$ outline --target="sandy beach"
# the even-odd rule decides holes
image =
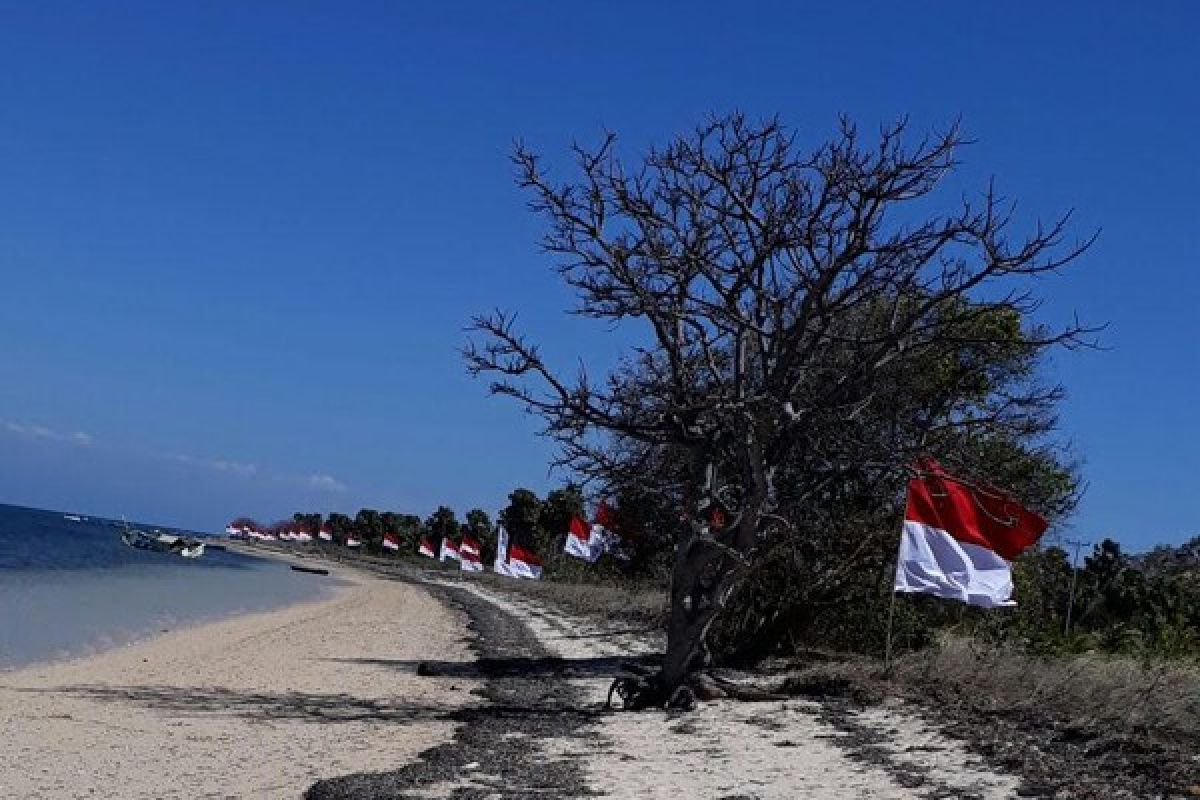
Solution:
[[[420,751],[452,738],[455,726],[444,714],[464,704],[479,703],[469,678],[418,678],[414,669],[395,669],[408,660],[434,658],[456,661],[472,659],[460,616],[414,585],[338,570],[351,584],[330,599],[170,632],[144,642],[77,660],[0,672],[0,798],[120,797],[125,798],[297,798],[316,780],[348,773],[389,769],[415,758]]]
[[[902,708],[843,710],[799,698],[763,703],[710,701],[691,714],[629,713],[602,710],[608,684],[623,660],[654,659],[662,644],[655,635],[631,634],[595,619],[583,620],[458,575],[397,568],[388,578],[340,564],[334,571],[350,583],[332,598],[178,631],[87,658],[0,674],[0,797],[55,798],[437,798],[460,792],[491,798],[603,796],[671,800],[678,798],[915,798],[931,795],[998,800],[1015,795],[1019,780],[990,768],[955,741]]]

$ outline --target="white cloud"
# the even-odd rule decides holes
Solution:
[[[58,431],[39,425],[6,421],[3,428],[11,433],[29,438],[79,446],[88,446],[94,443],[94,437],[90,434],[78,431],[70,432]]]
[[[216,458],[196,457],[184,454],[170,453],[163,456],[167,459],[185,465],[244,476],[252,476],[258,473],[258,465],[222,458]]]
[[[268,469],[261,469],[256,464],[224,458],[199,457],[177,453],[164,453],[161,457],[174,462],[195,468],[208,470],[246,478],[257,477],[263,480],[293,485],[301,484],[311,489],[333,493],[343,493],[348,491],[348,486],[331,475],[320,473],[303,476],[292,474],[281,473]]]
[[[347,491],[348,487],[343,483],[331,476],[326,474],[313,474],[307,480],[307,484],[312,488],[327,491],[340,493]]]

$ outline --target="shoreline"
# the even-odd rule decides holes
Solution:
[[[418,586],[348,570],[334,596],[175,630],[131,645],[76,659],[26,666],[0,675],[0,768],[0,795],[33,798],[100,796],[176,798],[241,796],[295,798],[316,780],[353,772],[386,769],[453,735],[457,723],[447,715],[462,706],[479,703],[470,680],[454,679],[455,690],[430,698],[430,680],[393,668],[420,658],[470,659],[462,617]]]
[[[352,583],[343,575],[336,575],[331,571],[327,579],[329,583],[315,588],[311,595],[295,598],[282,597],[259,608],[216,609],[192,617],[176,618],[164,622],[169,628],[158,627],[160,623],[144,624],[142,630],[121,629],[103,633],[91,640],[68,645],[57,654],[37,657],[8,664],[0,662],[0,682],[13,673],[29,669],[71,664],[157,640],[161,637],[234,619],[278,611],[297,606],[331,600]],[[287,562],[289,554],[226,546],[227,550],[240,556],[278,562]],[[186,583],[181,581],[180,588],[186,589]],[[347,574],[356,572],[348,569]]]

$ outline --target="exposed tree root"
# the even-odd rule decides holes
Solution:
[[[605,709],[613,709],[613,694],[620,698],[619,710],[634,711],[656,708],[671,710],[693,710],[699,701],[727,698],[750,702],[758,702],[787,699],[787,695],[752,687],[742,686],[704,671],[695,672],[684,683],[669,689],[663,681],[660,673],[653,673],[640,666],[628,664],[622,667],[627,671],[635,674],[616,678],[610,686],[605,705]]]

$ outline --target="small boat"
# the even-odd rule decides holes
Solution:
[[[64,520],[75,522],[82,522],[83,520],[82,516],[71,514],[64,514],[63,516]]]
[[[127,526],[121,535],[122,541],[128,546],[138,549],[162,553],[177,554],[185,558],[193,559],[201,557],[205,550],[205,543],[201,541],[164,533],[157,530],[151,533],[131,528]]]
[[[296,565],[290,565],[292,570],[294,571],[319,575],[328,575],[330,570],[323,568],[311,567]]]

